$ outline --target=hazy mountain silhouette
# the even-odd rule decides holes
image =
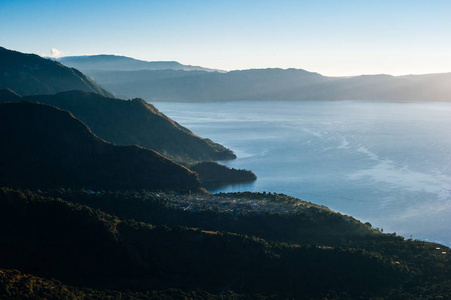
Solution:
[[[22,95],[49,94],[71,90],[80,90],[98,93],[99,94],[112,97],[112,94],[99,86],[93,81],[75,69],[66,67],[59,63],[50,59],[46,59],[34,54],[26,54],[10,50],[0,47],[0,89],[9,88]]]
[[[225,72],[196,66],[183,65],[174,61],[149,62],[122,56],[106,55],[64,57],[59,59],[63,64],[77,68],[120,97],[125,98],[140,97],[154,101],[201,101],[274,100],[366,100],[409,101],[451,101],[451,73],[401,76],[379,75],[366,75],[350,77],[329,77],[299,69],[257,69]],[[49,94],[70,90],[80,90],[94,92],[111,97],[109,93],[94,82],[75,69],[67,68],[54,61],[31,54],[25,54],[0,48],[0,88],[10,88],[22,95]]]
[[[95,136],[86,125],[81,122],[68,112],[51,106],[27,102],[0,104],[0,177],[0,186],[12,186],[37,188],[56,187],[81,187],[101,189],[106,188],[112,189],[139,188],[154,190],[169,190],[194,191],[200,189],[200,183],[196,174],[153,151],[135,146],[115,146],[104,141]]]
[[[273,101],[282,100],[376,100],[399,101],[451,101],[451,73],[401,76],[379,75],[366,75],[351,77],[329,77],[299,69],[254,69],[241,71],[231,71],[226,73],[197,71],[193,72],[171,70],[159,71],[144,70],[140,71],[90,71],[86,73],[104,86],[122,97],[142,97],[156,101],[206,102],[214,101],[259,100],[269,100]]]
[[[98,136],[106,141],[120,145],[137,145],[154,150],[169,158],[182,162],[224,160],[236,158],[232,151],[208,139],[200,138],[187,129],[158,111],[155,107],[141,99],[135,99],[127,101],[113,98],[109,98],[93,93],[78,91],[72,91],[49,95],[26,96],[22,99],[52,105],[69,111],[88,126]],[[19,101],[23,98],[7,99],[0,98],[0,102]]]
[[[139,60],[125,56],[109,55],[103,54],[105,55],[79,56],[71,56],[59,58],[58,61],[67,66],[76,68],[84,72],[91,70],[117,70],[124,71],[147,70],[168,70],[166,69],[191,71],[195,70],[210,71],[219,71],[216,70],[205,68],[198,66],[184,65],[174,61],[147,61]]]

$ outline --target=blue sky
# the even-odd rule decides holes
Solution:
[[[451,1],[395,1],[282,1],[233,1],[150,1],[81,0],[75,1],[23,0],[0,0],[0,46],[24,52],[50,56],[50,49],[56,48],[63,56],[107,53],[123,55],[145,60],[175,60],[183,63],[227,70],[271,67],[300,68],[333,76],[386,73],[394,75],[451,72]]]

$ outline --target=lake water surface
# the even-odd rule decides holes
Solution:
[[[451,245],[451,103],[401,103],[348,101],[264,102],[251,101],[245,102],[210,103],[154,103],[159,110],[202,137],[207,137],[233,150],[239,159],[223,163],[230,167],[251,170],[259,177],[254,183],[224,187],[210,192],[260,191],[283,193],[325,206],[344,214],[351,215],[364,222],[369,222],[375,227],[383,228],[385,232],[394,232],[404,236]]]

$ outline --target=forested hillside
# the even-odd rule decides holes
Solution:
[[[88,126],[98,136],[106,141],[120,145],[137,145],[154,150],[169,158],[182,162],[188,162],[218,160],[226,160],[236,158],[232,151],[206,138],[201,138],[186,128],[159,112],[157,108],[141,99],[135,99],[127,101],[103,96],[93,93],[78,91],[65,92],[52,95],[41,95],[21,97],[10,90],[0,90],[0,102],[17,102],[25,100],[48,104],[69,111]]]
[[[109,142],[121,145],[137,145],[154,150],[167,157],[180,162],[232,159],[236,157],[232,151],[208,139],[201,138],[160,112],[152,105],[139,98],[128,101],[104,97],[96,94],[78,91],[73,91],[50,95],[25,96],[26,100],[49,104],[69,111],[90,127],[93,133]]]
[[[196,191],[201,187],[196,174],[153,151],[135,146],[115,146],[100,139],[93,134],[88,127],[69,113],[51,106],[27,102],[0,104],[0,160],[0,186],[32,187],[36,188],[65,187],[108,188],[113,189],[136,188],[170,190]]]
[[[4,89],[9,88],[22,95],[49,94],[72,90],[82,90],[97,93],[104,96],[113,97],[113,95],[98,85],[79,71],[75,69],[67,67],[53,60],[43,58],[34,54],[26,54],[19,52],[10,50],[0,47],[0,89]]]
[[[166,289],[170,287],[190,291],[202,290],[212,294],[221,294],[228,290],[254,298],[258,295],[264,299],[273,295],[283,298],[314,299],[362,298],[373,299],[377,297],[410,298],[426,295],[433,297],[450,295],[449,280],[450,261],[448,257],[435,249],[435,245],[422,242],[407,241],[378,233],[369,233],[368,240],[371,244],[372,236],[379,237],[374,240],[373,249],[365,249],[365,243],[357,243],[354,247],[304,244],[286,244],[240,234],[179,227],[156,226],[115,217],[93,208],[64,200],[30,192],[3,188],[0,192],[0,221],[1,243],[6,246],[1,248],[0,265],[6,269],[17,269],[38,276],[57,278],[66,284],[89,287],[97,290],[112,289],[125,293]],[[392,242],[386,245],[376,245],[385,239]],[[60,197],[64,195],[64,191],[60,190]]]

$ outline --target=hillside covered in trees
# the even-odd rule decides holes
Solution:
[[[189,166],[190,169],[198,173],[200,178],[203,183],[205,187],[218,187],[231,184],[243,183],[255,181],[258,177],[251,171],[247,170],[230,168],[226,166],[219,164],[215,162],[201,162]]]
[[[151,189],[195,191],[201,187],[196,174],[153,151],[136,146],[116,146],[108,143],[95,136],[86,125],[81,122],[68,112],[46,105],[27,102],[0,104],[0,169],[0,186],[12,186],[42,188],[49,187],[124,188],[142,188]]]
[[[69,68],[53,60],[43,58],[34,54],[26,54],[0,47],[0,89],[4,89],[9,88],[22,95],[49,94],[72,90],[79,90],[97,93],[104,96],[113,97],[112,94],[101,87],[99,85],[76,69]]]
[[[226,160],[236,158],[232,151],[208,139],[201,138],[160,112],[152,105],[141,99],[123,100],[105,97],[94,93],[76,91],[64,92],[52,95],[43,95],[15,97],[12,91],[3,91],[0,95],[0,102],[15,102],[25,100],[48,104],[69,111],[88,126],[97,136],[111,143],[119,145],[138,145],[145,148],[154,150],[163,155],[179,162],[207,161],[216,160]]]
[[[163,291],[174,287],[188,293],[196,292],[204,296],[230,293],[253,298],[271,298],[273,294],[280,298],[315,299],[359,299],[376,299],[382,297],[397,299],[440,296],[447,297],[451,294],[449,276],[451,266],[449,256],[441,253],[450,250],[444,247],[439,251],[434,244],[403,239],[392,235],[382,234],[356,221],[329,211],[332,217],[326,226],[344,228],[340,223],[350,223],[349,228],[360,228],[362,238],[353,242],[341,241],[341,245],[324,243],[281,243],[276,238],[265,240],[258,237],[223,231],[215,231],[191,228],[182,226],[170,227],[122,219],[85,205],[78,204],[64,199],[66,195],[77,198],[73,192],[58,190],[45,194],[3,188],[0,192],[0,228],[2,245],[0,259],[3,276],[20,276],[14,269],[40,277],[57,279],[68,285],[88,288],[94,293],[150,295],[149,291]],[[115,197],[126,202],[134,198],[138,201],[144,200],[140,195],[129,192],[125,194],[109,194],[103,201],[109,202]],[[86,194],[96,202],[104,197],[103,193],[95,195]],[[311,214],[312,218],[319,216],[326,209],[317,207],[317,211]],[[271,195],[272,201],[282,201],[278,195]],[[245,197],[263,197],[249,193]],[[239,200],[241,195],[227,195]]]

